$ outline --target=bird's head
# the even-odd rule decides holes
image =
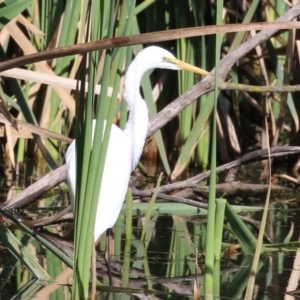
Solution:
[[[176,58],[173,54],[166,50],[162,48],[155,46],[150,46],[141,51],[136,57],[135,60],[142,62],[146,70],[151,69],[157,68],[177,70],[185,70],[193,72],[202,75],[208,76],[211,74],[204,70],[182,61]]]

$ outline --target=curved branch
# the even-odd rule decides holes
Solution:
[[[214,83],[215,79],[213,76],[207,77],[193,87],[188,91],[176,99],[151,119],[148,130],[148,137],[161,128],[173,118],[181,112],[181,111],[195,100],[208,92],[214,89]],[[265,30],[260,32],[246,41],[237,48],[231,52],[221,60],[219,72],[220,74],[220,78],[224,78],[238,60],[260,44],[268,39],[278,31],[278,29],[271,30]],[[293,7],[274,22],[278,23],[286,21],[291,21],[300,14],[300,3]],[[213,74],[214,70],[210,73]]]

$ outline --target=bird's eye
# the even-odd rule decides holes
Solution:
[[[165,57],[164,57],[161,59],[165,62],[167,62],[167,58]]]

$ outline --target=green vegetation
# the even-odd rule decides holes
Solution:
[[[0,3],[0,68],[1,76],[0,97],[0,140],[3,163],[21,176],[21,181],[10,181],[9,200],[13,193],[29,185],[28,178],[36,180],[63,163],[68,141],[76,135],[77,157],[77,184],[74,235],[74,249],[61,247],[59,239],[46,236],[30,227],[43,227],[50,233],[69,236],[70,218],[61,220],[57,226],[46,223],[34,225],[35,220],[54,216],[69,204],[64,184],[47,194],[47,199],[27,206],[25,211],[1,212],[6,219],[0,222],[0,242],[12,255],[0,274],[1,282],[9,282],[15,265],[16,297],[29,299],[38,292],[47,292],[41,285],[50,278],[55,281],[48,285],[54,299],[62,299],[69,293],[68,284],[72,284],[72,299],[88,299],[90,295],[90,270],[94,219],[111,126],[114,122],[124,129],[128,113],[127,105],[122,100],[123,76],[133,57],[147,45],[156,44],[170,50],[181,60],[208,70],[215,68],[211,76],[203,80],[191,73],[160,70],[149,72],[142,78],[141,89],[152,119],[148,132],[154,135],[147,140],[140,168],[149,179],[155,178],[156,188],[140,195],[135,188],[129,189],[122,212],[110,237],[113,277],[114,284],[123,288],[108,287],[106,268],[101,258],[98,262],[99,280],[97,289],[104,293],[114,292],[128,294],[163,294],[166,298],[176,291],[180,300],[193,294],[195,298],[238,297],[245,292],[245,299],[252,299],[257,272],[266,264],[268,255],[277,251],[288,252],[296,250],[299,246],[293,235],[279,227],[290,223],[286,212],[290,207],[288,202],[278,200],[284,211],[274,201],[271,187],[260,198],[266,200],[258,235],[253,225],[245,224],[239,213],[244,212],[252,217],[263,207],[246,198],[239,204],[224,192],[217,200],[218,188],[217,165],[227,163],[255,149],[299,144],[299,106],[296,100],[299,89],[299,51],[294,28],[300,28],[297,22],[287,24],[282,22],[292,21],[300,12],[299,3],[290,9],[284,1],[272,1],[267,4],[257,1],[247,1],[232,7],[230,3],[207,1],[154,1],[8,0]],[[209,184],[209,196],[201,194],[208,201],[208,205],[199,203],[196,190],[186,196],[177,191],[184,188],[199,188]],[[265,161],[259,166],[262,181],[271,182],[273,173],[272,160]],[[189,276],[190,292],[185,295],[171,279]],[[275,244],[265,246],[267,214],[273,223],[275,233],[269,232]],[[155,238],[160,239],[165,229],[169,234],[162,243],[162,253],[155,254]],[[263,86],[294,86],[295,93],[288,90],[267,92]],[[259,184],[258,171],[253,179],[248,171],[237,180]],[[241,267],[232,275],[222,273],[231,260]],[[172,190],[164,176],[174,180],[188,179]],[[233,243],[238,244],[244,256],[240,261],[232,248]],[[199,180],[189,178],[209,169],[211,174]],[[96,138],[91,148],[92,121],[97,118],[95,132]],[[205,28],[196,27],[233,23],[235,27]],[[34,251],[45,258],[46,262],[35,259]],[[154,265],[161,263],[158,274],[153,275]],[[98,248],[104,250],[106,242],[103,238]],[[4,225],[18,226],[22,233]],[[162,33],[150,35],[139,35],[157,31]],[[31,54],[30,61],[19,61]],[[0,292],[4,292],[5,284],[0,283]],[[137,196],[142,198],[141,204],[134,201]],[[150,167],[150,161],[156,167],[153,172]],[[268,22],[269,24],[251,24],[255,22]],[[284,258],[278,254],[282,267]],[[32,160],[34,167],[26,168]],[[281,23],[273,23],[281,16]],[[24,217],[21,222],[15,214]],[[233,288],[225,287],[228,281]],[[72,45],[76,48],[60,48]],[[69,268],[74,268],[73,276]]]

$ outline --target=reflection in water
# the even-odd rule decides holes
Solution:
[[[115,290],[110,287],[99,287],[99,295],[104,295],[108,292],[114,293],[114,298],[124,297],[130,299],[192,299],[194,292],[194,285],[196,278],[201,294],[203,294],[205,248],[206,232],[206,213],[204,209],[176,203],[160,203],[158,198],[145,231],[145,241],[140,241],[145,223],[144,215],[148,205],[137,200],[133,208],[133,223],[130,237],[126,238],[125,232],[126,224],[126,208],[123,212],[110,234],[111,271],[114,286],[120,288]],[[254,299],[291,299],[283,293],[287,291],[297,293],[300,271],[299,263],[300,243],[287,244],[292,241],[299,241],[299,206],[297,202],[297,194],[289,195],[289,200],[283,195],[281,200],[276,194],[269,212],[267,236],[274,244],[269,244],[268,239],[265,240],[267,252],[263,255],[256,281],[256,294]],[[37,299],[44,299],[50,295],[55,299],[69,299],[71,288],[71,271],[55,256],[31,238],[24,239],[24,235],[6,220],[7,224],[24,244],[34,254],[53,280],[45,285],[34,281],[32,276],[5,248],[1,248],[1,298],[9,299],[17,295],[36,295]],[[73,257],[72,232],[73,226],[71,217],[51,226],[43,226],[35,221],[50,217],[65,208],[68,202],[65,194],[61,192],[36,202],[26,209],[15,211],[16,216],[29,226],[38,226],[35,230],[69,256]],[[223,256],[218,277],[222,299],[239,299],[245,292],[253,256],[245,256],[237,244],[237,240],[226,220],[223,238]],[[242,203],[239,198],[227,198],[231,202],[249,206],[242,208],[243,215],[251,219],[261,220],[261,211],[256,209],[263,203],[263,195],[261,199],[257,197],[245,197]],[[103,285],[108,284],[108,278],[102,252],[106,246],[104,238],[98,248],[97,265],[98,276]],[[256,237],[258,229],[249,223],[248,227]],[[7,195],[8,181],[3,187],[1,193]],[[10,180],[11,192],[16,183]]]

